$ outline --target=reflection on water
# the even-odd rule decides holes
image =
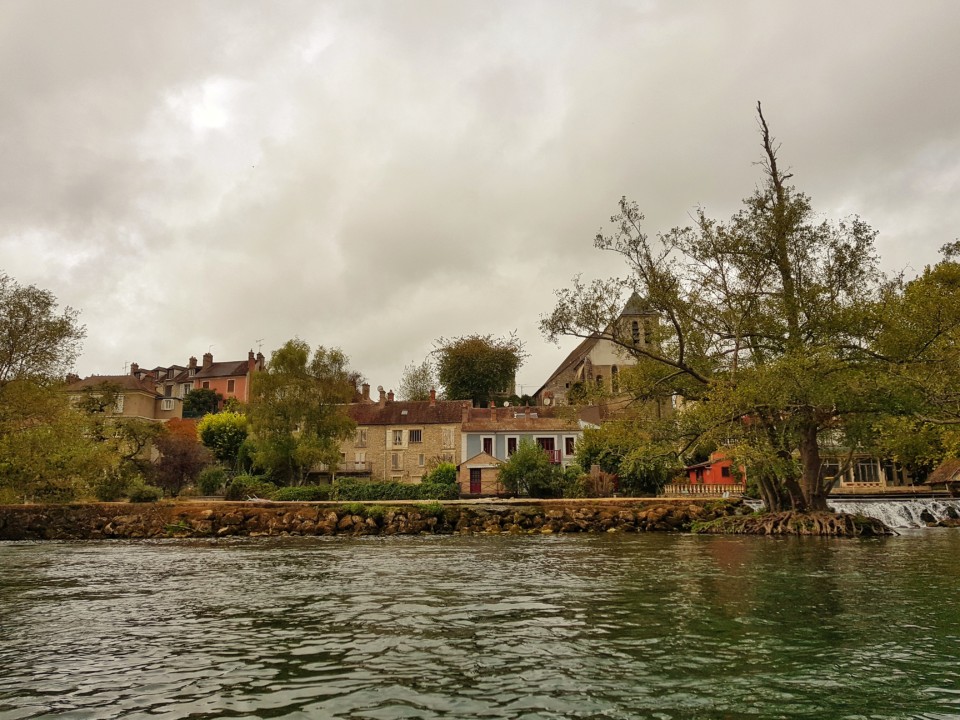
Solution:
[[[960,718],[960,531],[943,530],[870,541],[636,535],[547,537],[333,538],[274,540],[0,544],[0,718],[63,717],[476,718]]]

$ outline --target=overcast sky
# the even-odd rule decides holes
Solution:
[[[53,291],[61,302],[80,309],[88,333],[77,369],[82,374],[119,374],[131,360],[146,366],[181,364],[211,348],[216,360],[243,359],[250,348],[269,353],[294,335],[314,344],[339,345],[374,386],[396,387],[404,365],[421,361],[439,336],[518,331],[532,355],[517,377],[522,391],[535,391],[573,344],[551,345],[538,334],[538,320],[553,308],[553,291],[581,272],[588,279],[619,274],[617,258],[593,249],[592,238],[625,194],[642,206],[650,233],[684,223],[698,204],[714,216],[727,217],[759,181],[760,146],[753,106],[759,99],[796,183],[826,218],[857,213],[880,232],[878,244],[886,270],[917,269],[936,261],[938,247],[960,236],[960,4],[956,0],[575,2],[511,0],[361,2],[178,2],[3,0],[0,11],[0,271]]]

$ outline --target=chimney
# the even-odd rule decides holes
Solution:
[[[212,365],[213,361],[213,357],[212,353],[208,352],[203,354],[203,361],[202,368],[205,369]]]
[[[378,404],[382,406],[385,404],[386,398],[386,394],[382,386],[378,386],[379,397]]]
[[[394,402],[394,391],[391,389],[387,394],[387,402]]]
[[[469,420],[469,416],[471,407],[471,403],[468,401],[464,401],[461,405],[461,423],[466,424]]]
[[[370,383],[363,383],[361,387],[362,389],[362,398],[364,402],[370,402]]]
[[[257,364],[257,370],[264,370],[265,361],[265,357],[259,350],[256,356]]]
[[[256,358],[251,348],[248,353],[248,372],[253,372],[256,368]]]
[[[431,388],[430,391],[429,402],[430,406],[435,406],[436,404],[436,392],[435,388]]]
[[[188,364],[188,368],[191,369],[195,370],[197,366],[197,359],[194,355],[189,358]]]
[[[134,376],[136,376],[139,370],[139,365],[135,362],[131,362],[130,367],[130,374]]]

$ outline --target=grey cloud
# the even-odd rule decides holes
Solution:
[[[104,0],[79,4],[29,0],[0,7],[0,157],[0,269],[50,288],[64,301],[82,308],[89,332],[80,372],[117,371],[125,361],[180,362],[213,346],[216,357],[240,357],[261,339],[265,353],[296,334],[314,344],[341,345],[374,384],[396,385],[404,365],[421,359],[438,336],[518,330],[533,354],[520,382],[536,386],[567,349],[550,346],[537,334],[537,319],[552,308],[552,291],[580,271],[590,278],[619,273],[615,258],[592,250],[591,239],[625,194],[640,202],[651,234],[685,222],[698,203],[718,217],[732,213],[758,180],[754,102],[761,100],[797,183],[828,217],[857,212],[878,229],[885,266],[893,270],[934,261],[938,246],[956,236],[960,97],[951,91],[960,9],[954,3],[796,2],[507,2],[153,3]]]

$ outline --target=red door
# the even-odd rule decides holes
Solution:
[[[470,468],[470,494],[481,494],[482,490],[482,470],[479,468]]]

